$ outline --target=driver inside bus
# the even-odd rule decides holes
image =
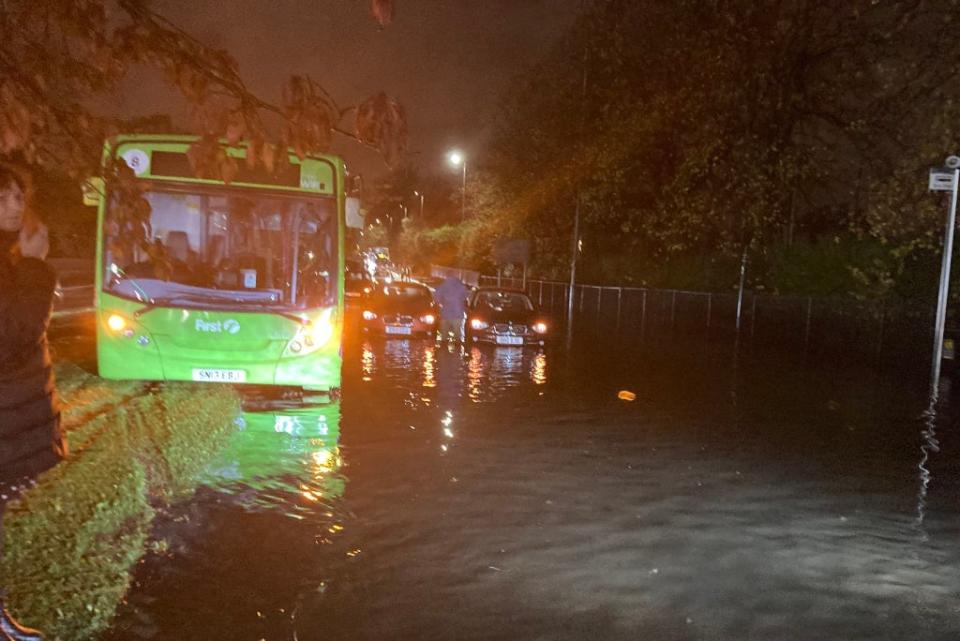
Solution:
[[[300,285],[298,295],[304,296],[309,304],[324,301],[330,293],[329,287],[330,277],[336,256],[335,247],[335,235],[332,229],[333,217],[328,208],[311,203],[304,203],[299,213],[300,227],[300,248],[298,264],[300,275]]]

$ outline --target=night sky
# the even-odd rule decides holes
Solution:
[[[382,30],[369,13],[368,0],[156,0],[155,9],[202,40],[233,53],[251,89],[275,101],[285,78],[293,73],[305,73],[322,83],[344,107],[381,90],[399,98],[409,112],[411,156],[425,174],[444,170],[443,152],[453,145],[465,149],[475,163],[499,95],[512,78],[541,57],[573,21],[581,0],[396,0],[395,22]],[[182,119],[182,110],[161,82],[149,82],[135,75],[117,96],[119,112],[129,116],[165,112]],[[350,167],[372,177],[386,168],[375,152],[340,142],[335,150],[346,158]]]

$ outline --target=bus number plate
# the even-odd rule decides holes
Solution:
[[[209,382],[242,383],[246,381],[246,374],[245,370],[209,369],[198,369],[196,368],[192,370],[192,377],[194,381]]]

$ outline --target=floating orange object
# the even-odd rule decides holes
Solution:
[[[618,399],[626,401],[632,401],[636,400],[636,394],[630,391],[626,390],[621,390],[618,394]]]

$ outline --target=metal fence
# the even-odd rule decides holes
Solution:
[[[863,359],[876,362],[927,361],[932,338],[933,308],[925,305],[833,298],[786,296],[746,291],[742,305],[740,339],[746,343],[782,348],[814,356]],[[577,335],[605,339],[644,341],[669,334],[710,337],[736,334],[737,294],[627,287],[576,285],[573,292],[574,323]],[[559,323],[565,322],[569,292],[567,282],[500,278],[500,286],[525,290],[538,305]],[[497,277],[481,276],[478,283],[483,286],[498,285]]]

